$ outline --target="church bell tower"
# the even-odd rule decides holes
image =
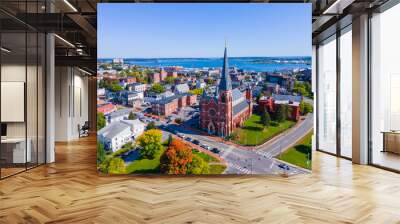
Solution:
[[[218,100],[218,110],[219,114],[218,135],[223,137],[227,136],[231,133],[233,128],[232,113],[232,86],[231,79],[229,73],[229,69],[227,53],[227,47],[225,42],[225,46],[223,64],[218,90],[219,97]]]

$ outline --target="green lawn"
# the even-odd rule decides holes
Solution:
[[[211,162],[219,162],[219,160],[205,153],[200,152],[195,149],[192,149],[193,156],[194,155],[196,155],[203,159],[204,161],[208,163]]]
[[[306,169],[311,169],[311,152],[312,136],[312,132],[310,132],[293,147],[287,150],[280,155],[279,155],[278,159],[279,159]]]
[[[233,141],[236,143],[242,145],[253,146],[262,144],[280,133],[292,127],[295,123],[294,121],[290,121],[286,120],[282,122],[277,126],[269,126],[268,128],[264,128],[260,122],[261,118],[260,115],[253,114],[249,119],[245,121],[243,127],[237,129],[235,132],[238,138]]]
[[[219,162],[219,160],[205,153],[197,151],[196,149],[192,149],[193,156],[194,155],[196,155],[203,159],[204,161],[208,163],[212,163]],[[226,168],[226,166],[221,164],[213,164],[209,165],[209,174],[220,174],[224,172]]]
[[[214,165],[210,165],[209,168],[210,174],[220,174],[224,172],[226,168],[226,166],[225,165],[217,164],[212,164]]]
[[[166,148],[164,148],[157,154],[156,154],[155,158],[151,160],[147,159],[140,159],[133,162],[126,167],[126,173],[130,174],[131,173],[160,173],[159,168],[160,162],[160,158]],[[192,149],[193,154],[198,156],[202,158],[205,162],[209,163],[210,162],[220,162],[217,159],[207,154],[198,151],[194,149]],[[213,164],[215,165],[210,165],[210,173],[213,174],[219,174],[223,172],[226,168],[226,166],[217,164]]]
[[[163,153],[165,150],[165,148],[163,148],[160,152],[156,154],[154,159],[140,159],[133,162],[126,167],[126,173],[130,174],[131,173],[159,173],[160,158]]]

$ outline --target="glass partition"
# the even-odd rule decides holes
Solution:
[[[351,25],[345,29],[341,31],[340,42],[340,94],[340,151],[341,155],[348,158],[352,158],[352,34]]]
[[[400,20],[400,3],[384,12],[373,16],[371,20],[372,47],[371,64],[372,69],[371,73],[370,122],[370,135],[372,143],[371,148],[371,159],[373,164],[396,170],[400,170],[400,102],[399,98],[400,94],[400,65],[398,55],[400,51],[400,36],[398,23]]]
[[[0,178],[4,178],[36,166],[45,163],[45,57],[46,59],[45,48],[46,40],[44,34],[26,24],[0,12],[0,45],[1,49],[0,66],[0,88],[1,92],[0,103],[1,138],[0,151]],[[25,2],[20,1],[17,5],[13,4],[9,5],[5,2],[1,2],[0,6],[17,7],[17,13],[39,13],[43,11],[42,5],[43,1]]]
[[[317,129],[318,133],[318,149],[327,152],[336,154],[336,95],[337,97],[336,84],[336,36],[332,36],[332,37],[320,44],[318,48],[318,94],[317,101],[318,105],[317,120],[318,124]]]
[[[26,37],[26,32],[2,33],[1,35],[2,58],[1,56],[1,104],[0,108],[1,112],[1,123],[2,129],[1,146],[1,154],[2,168],[1,173],[3,178],[4,177],[26,170],[26,162],[30,162],[31,155],[29,149],[27,152],[26,136],[27,130],[25,112],[26,81],[27,69],[26,62],[27,58]]]

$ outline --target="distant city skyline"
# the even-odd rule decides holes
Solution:
[[[311,4],[265,4],[257,3],[249,4],[245,3],[241,4],[234,3],[226,4],[157,4],[153,3],[137,4],[122,3],[118,4],[111,4],[99,3],[98,8],[98,58],[218,58],[222,57],[225,39],[227,40],[229,57],[272,57],[311,56]]]

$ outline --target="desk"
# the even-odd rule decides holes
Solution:
[[[390,152],[398,154],[400,154],[400,131],[393,132],[391,131],[385,131],[387,132],[382,132],[383,134],[383,152]]]
[[[1,148],[2,152],[1,153],[2,159],[5,159],[6,163],[12,163],[17,164],[22,163],[31,162],[31,140],[28,138],[25,142],[25,138],[8,138],[4,139],[1,139]],[[25,146],[26,142],[28,143],[25,152]]]

